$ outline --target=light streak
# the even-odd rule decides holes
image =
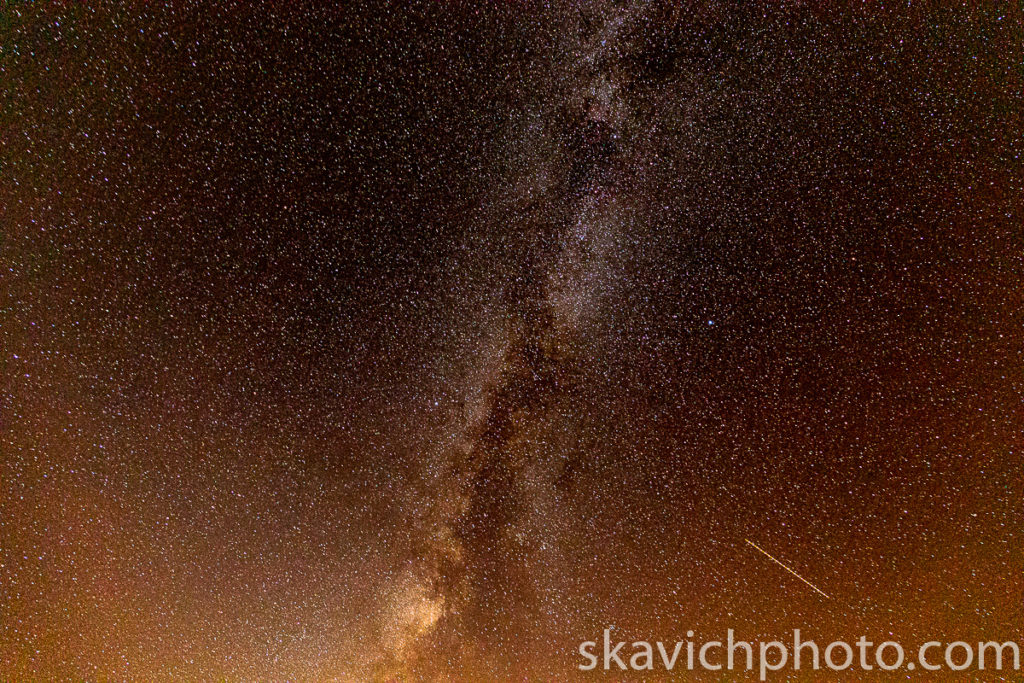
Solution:
[[[746,542],[778,564],[823,596],[828,599],[832,599],[830,596],[806,579],[801,576],[794,570],[748,539],[745,539]]]

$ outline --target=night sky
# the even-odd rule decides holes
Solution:
[[[0,18],[0,680],[610,681],[578,670],[577,645],[611,627],[628,639],[736,636],[770,641],[799,628],[808,638],[919,641],[1024,638],[1024,26],[1019,5],[864,4],[507,2],[391,3],[7,3]],[[821,588],[828,600],[756,551],[748,538]]]

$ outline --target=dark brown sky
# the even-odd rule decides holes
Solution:
[[[1024,622],[1020,507],[1024,488],[1024,225],[1022,22],[1019,9],[735,7],[717,4],[425,3],[316,8],[317,3],[10,6],[0,9],[0,237],[0,680],[573,680],[578,678],[576,646],[613,624],[626,638],[678,640],[690,629],[710,639],[732,628],[748,639],[780,637],[796,628],[823,641],[1021,639]],[[828,601],[745,544],[750,538],[831,595]]]

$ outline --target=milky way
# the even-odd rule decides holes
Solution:
[[[1019,9],[635,3],[398,4],[104,7],[15,5],[0,10],[0,70],[3,80],[0,276],[0,678],[7,680],[264,680],[401,681],[620,680],[578,670],[577,645],[611,627],[624,639],[681,639],[686,634],[772,639],[798,628],[810,637],[924,640],[1020,639],[1024,615],[1020,511],[1024,482],[1024,225],[1022,20]]]

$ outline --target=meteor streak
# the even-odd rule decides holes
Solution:
[[[794,570],[748,539],[745,539],[746,542],[760,552],[765,555],[802,581],[827,599],[831,599],[831,597],[806,579],[801,576]]]

